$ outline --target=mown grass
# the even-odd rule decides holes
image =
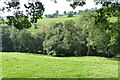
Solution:
[[[36,55],[25,53],[9,53],[5,52],[7,53],[0,53],[2,56],[2,77],[5,78],[117,78],[118,76],[118,62],[117,60],[109,59],[102,57],[94,57],[90,56],[82,57],[54,57],[42,55]]]

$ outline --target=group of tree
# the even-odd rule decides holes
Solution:
[[[12,35],[13,36],[15,37],[13,38],[11,38],[11,34],[11,28],[5,28],[3,27],[1,34],[2,32],[2,51],[5,52],[26,52],[35,53],[39,53],[39,51],[44,51],[40,49],[43,49],[43,45],[42,44],[45,38],[45,33],[43,32],[41,32],[35,35],[32,35],[30,31],[24,30],[19,30],[14,28],[14,35]]]
[[[58,22],[60,23],[55,23],[50,27],[47,28],[46,31],[39,32],[38,34],[34,35],[26,29],[22,30],[14,29],[17,30],[13,32],[15,32],[14,39],[11,39],[11,28],[3,28],[2,33],[3,40],[2,45],[2,50],[5,51],[27,52],[36,53],[41,53],[50,55],[55,56],[95,56],[100,56],[111,57],[115,56],[120,53],[120,38],[119,29],[107,29],[110,28],[116,28],[113,26],[119,27],[120,23],[119,24],[117,20],[115,23],[107,22],[111,25],[108,26],[105,21],[105,23],[94,24],[95,19],[94,15],[97,14],[94,12],[87,12],[84,14],[82,14],[79,20],[76,24],[78,25],[75,25],[75,22],[72,20],[65,21],[64,23]],[[112,34],[111,32],[112,30]],[[106,28],[107,27],[109,28]]]
[[[16,28],[20,30],[25,29],[27,29],[33,26],[31,25],[37,23],[37,20],[42,18],[43,13],[45,9],[44,10],[44,5],[40,2],[34,2],[34,3],[30,1],[29,0],[27,4],[24,4],[24,9],[21,9],[21,6],[19,1],[17,0],[6,0],[5,2],[4,0],[4,5],[1,9],[0,7],[0,12],[4,14],[4,13],[8,12],[7,13],[11,12],[13,14],[10,16],[6,16],[7,20],[6,19],[5,24],[16,27]]]
[[[63,14],[59,14],[59,11],[57,9],[56,12],[52,14],[45,14],[45,17],[48,18],[56,18],[60,17],[64,15],[67,15],[67,17],[74,17],[72,16],[77,14],[77,12],[69,11],[68,12],[66,11],[63,12]]]
[[[42,12],[43,14],[44,9],[41,3],[37,3],[33,4],[34,3],[29,3],[29,6],[25,6],[27,10],[25,11],[28,13],[27,16],[23,14],[24,13],[17,11],[14,15],[16,16],[9,16],[7,17],[8,21],[7,24],[10,25],[15,26],[11,28],[3,28],[2,33],[2,40],[3,38],[2,45],[2,51],[10,51],[25,52],[40,53],[38,52],[44,53],[49,55],[58,56],[64,56],[83,55],[92,55],[99,56],[112,57],[118,55],[116,54],[120,54],[120,21],[120,3],[118,2],[96,2],[98,5],[99,3],[103,5],[103,7],[95,11],[88,11],[83,14],[82,13],[78,22],[75,22],[71,20],[66,21],[63,23],[58,23],[52,24],[54,25],[46,30],[47,31],[40,32],[36,35],[34,35],[30,32],[27,29],[31,27],[31,23],[36,23],[37,21],[37,19],[41,18]],[[5,7],[9,10],[10,8],[11,6],[16,9],[16,8],[19,9],[19,3],[14,3],[13,1],[12,5],[9,1],[9,3],[7,3],[10,7]],[[79,5],[82,6],[86,3],[85,2],[81,2],[81,3],[74,2],[74,3],[70,5],[74,8]],[[111,18],[114,17],[118,19],[114,22],[111,22]],[[36,10],[37,7],[42,8]],[[30,18],[29,20],[29,16],[33,16]],[[3,10],[4,12],[4,7]],[[74,24],[76,23],[77,25]]]
[[[51,14],[45,14],[45,17],[48,18],[58,18],[60,15],[58,10],[56,10],[55,13]]]

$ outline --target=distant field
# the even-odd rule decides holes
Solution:
[[[79,20],[80,16],[81,15],[74,15],[74,17],[67,18],[69,17],[65,16],[64,16],[56,18],[47,18],[39,19],[37,23],[38,25],[38,29],[34,29],[34,26],[33,26],[28,30],[34,33],[36,33],[42,31],[44,26],[49,27],[53,25],[55,23],[62,22],[63,23],[67,20],[74,20],[72,21],[77,22]]]
[[[27,30],[30,31],[31,31],[33,35],[34,34],[35,34],[39,32],[43,31],[44,27],[44,26],[49,27],[55,23],[60,22],[64,23],[66,20],[72,20],[76,22],[77,23],[79,21],[80,17],[80,15],[74,15],[74,17],[67,18],[69,17],[65,16],[64,16],[56,18],[46,18],[44,17],[43,19],[39,19],[37,23],[38,25],[38,29],[34,29],[34,25],[32,25],[32,27]],[[117,18],[115,17],[113,17],[109,19],[111,23],[112,21],[113,23],[117,21]],[[6,26],[6,24],[2,25],[0,25],[0,28],[2,26]]]
[[[64,21],[72,19],[72,20],[76,22],[80,17],[79,16],[81,15],[74,15],[74,17],[72,17],[68,18],[67,16],[56,18],[47,18],[41,19],[38,21],[38,25],[42,26],[46,25],[47,26],[51,26],[53,23],[60,22],[64,23]]]
[[[36,55],[25,53],[0,53],[1,56],[2,54],[2,77],[5,78],[117,78],[118,76],[118,62],[117,60],[109,59],[102,57],[94,57],[90,56],[82,57],[54,57],[42,55]]]

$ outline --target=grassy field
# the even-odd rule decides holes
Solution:
[[[25,53],[26,54],[20,53],[0,53],[1,56],[2,54],[2,77],[5,78],[117,78],[118,76],[118,61],[116,60],[106,58],[102,57],[93,57],[89,56],[83,57],[54,57],[42,55],[36,55]]]
[[[76,22],[76,20],[77,22],[80,17],[80,15],[74,15],[74,17],[71,17],[69,18],[66,16],[55,18],[45,18],[38,20],[38,25],[41,26],[45,26],[43,25],[50,26],[55,23],[60,22],[64,23],[66,20],[70,20],[71,19]]]
[[[33,26],[29,29],[28,30],[35,34],[36,33],[43,31],[44,27],[44,26],[49,27],[56,23],[61,22],[63,23],[68,20],[73,20],[75,23],[76,25],[79,21],[80,17],[80,15],[74,15],[74,17],[71,17],[69,18],[66,16],[55,18],[47,18],[39,19],[37,23],[38,25],[38,29],[34,29],[34,26]],[[115,17],[113,17],[109,19],[111,23],[112,22],[113,23],[117,21],[117,18]]]
[[[63,23],[67,20],[72,20],[77,24],[79,20],[81,15],[74,15],[74,16],[69,18],[65,15],[57,18],[47,18],[43,17],[43,19],[39,19],[37,23],[38,27],[38,29],[35,29],[33,24],[32,23],[32,27],[27,30],[33,33],[31,34],[35,34],[43,31],[44,30],[44,26],[49,27],[58,22],[62,22]],[[115,17],[113,17],[109,19],[111,23],[112,21],[113,23],[117,21],[117,18]],[[5,26],[7,25],[5,24],[0,24],[0,27]]]
[[[44,27],[44,26],[49,27],[56,23],[61,22],[63,23],[67,20],[74,20],[72,21],[77,22],[79,20],[80,16],[81,15],[74,15],[74,17],[67,18],[69,17],[65,16],[64,16],[56,18],[47,18],[39,19],[37,23],[38,25],[38,29],[34,29],[34,26],[33,26],[29,29],[28,30],[34,33],[37,33],[43,31]]]

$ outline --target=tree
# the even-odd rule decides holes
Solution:
[[[36,23],[37,21],[37,19],[42,18],[42,15],[44,11],[44,8],[41,2],[37,2],[33,3],[32,2],[28,2],[28,7],[25,3],[24,6],[26,10],[26,14],[23,14],[25,13],[21,10],[20,9],[20,2],[17,2],[16,0],[16,2],[12,0],[10,1],[6,0],[8,1],[4,2],[6,6],[5,6],[1,9],[0,10],[0,11],[5,12],[6,9],[8,12],[12,12],[13,10],[13,15],[11,16],[7,16],[7,20],[8,18],[7,23],[9,25],[15,26],[18,30],[19,29],[20,30],[26,28],[27,29],[31,27],[32,26],[31,23]]]
[[[78,14],[76,13],[78,12],[73,12],[74,15]]]
[[[20,44],[20,43],[19,41],[16,41],[14,32],[16,30],[12,27],[16,27],[14,28],[21,30],[30,28],[32,25],[31,23],[35,24],[36,22],[37,24],[37,19],[43,18],[42,17],[44,11],[44,7],[41,2],[37,2],[33,3],[32,2],[28,2],[28,5],[24,4],[24,8],[26,9],[25,14],[24,13],[20,8],[20,3],[19,1],[15,1],[11,0],[12,1],[7,0],[3,3],[5,3],[5,6],[0,9],[1,13],[2,11],[4,14],[6,9],[8,14],[8,12],[13,12],[13,15],[11,16],[7,16],[7,22],[6,22],[7,24],[12,26],[11,36],[10,36],[13,42],[16,42],[14,41],[18,42],[16,43],[17,45],[15,49],[17,50],[20,51],[22,44],[21,45],[18,49],[17,49],[18,44]],[[19,30],[18,33],[20,32]],[[27,50],[26,48],[25,51]]]
[[[90,10],[86,9],[85,8],[85,12],[88,12]]]
[[[64,15],[68,14],[66,13],[68,12],[64,11]]]
[[[45,15],[46,19],[48,16],[46,13]]]
[[[67,18],[68,17],[73,17],[73,11],[69,11],[68,14]]]
[[[91,53],[95,55],[92,51],[95,50],[97,51],[97,55],[104,56],[109,57],[111,57],[115,56],[118,52],[119,54],[119,49],[118,51],[119,45],[118,47],[119,43],[118,38],[119,40],[119,36],[120,32],[119,34],[120,29],[118,28],[119,23],[118,21],[114,23],[112,21],[112,24],[109,20],[109,19],[104,20],[104,22],[100,22],[96,24],[95,19],[96,21],[97,13],[95,12],[88,12],[86,13],[85,13],[81,15],[81,19],[79,20],[78,25],[82,30],[83,34],[86,35],[87,44],[88,48],[88,55],[91,55]]]
[[[12,41],[10,37],[10,30],[7,28],[3,27],[2,30],[1,34],[2,36],[1,35],[2,39],[2,52],[11,52],[15,51],[14,48],[13,42]]]
[[[45,40],[43,43],[44,49],[48,55],[52,55],[61,56],[59,55],[64,54],[64,51],[62,50],[63,48],[62,47],[63,33],[63,26],[62,25],[64,24],[60,23],[55,23],[57,24],[54,24],[52,28],[51,27],[50,31],[48,31],[46,35]]]
[[[74,24],[75,24],[75,22],[71,20],[67,20],[69,21],[65,21],[64,23],[65,24],[59,23],[54,24],[52,28],[49,29],[51,30],[47,32],[44,43],[42,44],[44,44],[44,48],[46,52],[50,55],[63,56],[63,55],[66,56],[81,55],[83,55],[83,52],[80,51],[87,51],[83,49],[85,49],[84,44],[82,40],[85,40],[82,38],[84,37],[80,35],[80,31],[78,31],[78,27],[77,29]]]
[[[79,10],[78,13],[79,14],[83,12],[82,10]]]
[[[44,32],[40,32],[35,35],[33,35],[34,41],[33,42],[34,46],[32,51],[31,49],[32,52],[37,53],[43,53],[41,54],[45,53],[43,46],[43,43],[45,39],[46,33]]]
[[[3,17],[0,17],[0,24],[5,24],[5,21]]]
[[[57,9],[56,12],[57,16],[59,13],[59,11]]]
[[[91,52],[92,50],[91,49],[92,43],[93,43],[91,39],[93,38],[93,36],[95,28],[93,27],[95,27],[94,24],[94,17],[92,17],[94,14],[95,13],[87,12],[83,14],[82,14],[80,19],[78,23],[78,28],[79,26],[82,30],[82,34],[86,36],[85,37],[87,42],[87,44],[86,44],[88,49],[87,50],[87,55],[89,55],[93,52]]]

